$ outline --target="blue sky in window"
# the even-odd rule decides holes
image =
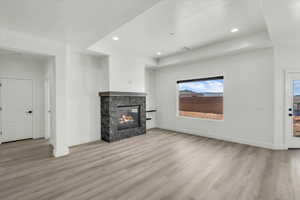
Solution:
[[[295,80],[294,83],[294,96],[300,96],[300,80]]]
[[[201,81],[187,82],[183,83],[179,83],[179,91],[188,90],[198,93],[223,93],[224,86],[224,80],[220,80],[220,79],[218,80],[213,80]]]

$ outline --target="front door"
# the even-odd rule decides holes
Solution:
[[[287,73],[286,82],[287,80],[287,84],[286,91],[287,89],[286,100],[286,115],[287,119],[286,128],[286,143],[288,148],[300,148],[300,72],[289,72],[291,73]]]
[[[1,142],[7,142],[20,140],[25,139],[33,138],[33,85],[32,80],[10,79],[0,79],[1,87],[0,86],[1,98],[0,104],[1,108],[1,131],[2,133]]]

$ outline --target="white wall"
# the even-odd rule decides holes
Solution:
[[[146,61],[135,58],[131,58],[126,56],[111,55],[113,56],[109,56],[109,90],[111,91],[130,92],[145,92],[145,73]]]
[[[32,56],[28,56],[20,54],[21,55],[15,54],[16,55],[10,54],[0,54],[0,78],[12,78],[29,79],[33,80],[33,96],[34,94],[33,102],[33,114],[34,118],[33,123],[34,123],[33,128],[33,138],[40,138],[45,136],[44,105],[44,82],[45,64],[43,59],[39,58],[35,58]]]
[[[157,116],[157,126],[161,128],[173,130],[216,138],[243,143],[273,148],[273,83],[273,49],[264,49],[235,55],[220,57],[209,60],[200,61],[193,63],[157,69],[156,74],[156,102],[158,111]],[[224,74],[224,121],[219,121],[179,117],[176,115],[177,111],[177,100],[176,81],[179,80],[210,77]]]
[[[47,82],[49,89],[49,91],[45,92],[45,98],[47,98],[47,100],[45,100],[45,104],[47,101],[51,101],[47,103],[49,103],[49,107],[48,108],[46,104],[45,107],[45,112],[44,116],[45,120],[45,126],[46,132],[45,130],[46,138],[49,137],[50,137],[50,145],[51,143],[54,147],[55,141],[55,133],[54,135],[55,127],[55,116],[54,112],[55,108],[55,88],[54,69],[54,59],[55,58],[51,57],[45,60],[45,79]],[[46,118],[50,117],[49,118],[49,119]],[[49,95],[50,97],[47,96]],[[50,114],[49,112],[50,110]]]
[[[146,98],[146,110],[155,110],[156,108],[156,100],[155,102],[156,96],[155,91],[156,81],[155,70],[151,69],[146,69],[145,72],[145,86],[147,95]],[[156,113],[154,112],[149,112],[151,113],[147,113],[147,117],[152,118],[152,119],[147,121],[146,126],[147,129],[155,128],[156,126]]]
[[[68,53],[67,83],[67,132],[69,133],[68,140],[70,146],[76,145],[93,141],[100,140],[101,133],[100,128],[100,98],[98,94],[101,91],[108,91],[108,71],[107,66],[103,65],[106,59],[98,56],[88,55],[73,51],[71,48]]]

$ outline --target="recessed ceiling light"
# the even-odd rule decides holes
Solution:
[[[239,29],[238,28],[234,28],[230,30],[232,31],[230,32],[234,33],[239,31]]]
[[[119,37],[115,36],[112,38],[114,41],[118,41],[119,39]]]
[[[157,54],[159,57],[162,53],[161,52],[157,52]]]

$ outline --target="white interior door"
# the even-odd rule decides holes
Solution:
[[[32,80],[8,79],[0,79],[1,85],[1,101],[2,135],[2,142],[6,142],[19,140],[33,138],[33,85]]]
[[[287,73],[286,80],[287,82],[286,87],[287,85],[286,92],[286,106],[287,104],[286,111],[286,143],[288,148],[300,148],[300,72],[290,72],[292,73]]]

